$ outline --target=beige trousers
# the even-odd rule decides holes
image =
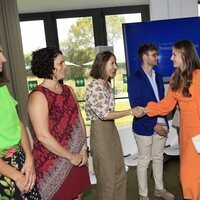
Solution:
[[[102,121],[98,119],[91,122],[91,140],[90,138],[91,146],[91,154],[93,158],[93,162],[94,170],[97,180],[97,186],[98,200],[126,200],[126,174],[124,161],[123,156],[122,149],[118,132],[114,123],[114,121]]]
[[[136,134],[134,134],[136,142],[138,149],[138,157],[137,174],[139,190],[139,194],[143,196],[148,196],[147,172],[147,169],[152,158],[152,165],[155,184],[156,189],[162,189],[164,188],[163,183],[163,157],[164,149],[166,141],[166,137],[161,136],[156,133],[155,133],[151,136],[144,136]]]

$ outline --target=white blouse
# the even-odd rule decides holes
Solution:
[[[85,107],[87,118],[87,120],[95,120],[99,118],[102,120],[106,117],[109,112],[110,111],[114,110],[115,102],[114,94],[110,84],[108,89],[100,80],[94,79],[87,85],[86,90],[86,98]]]

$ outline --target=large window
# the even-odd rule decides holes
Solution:
[[[57,25],[59,44],[60,48],[64,54],[65,62],[68,68],[65,77],[64,82],[74,88],[77,95],[78,101],[85,101],[85,87],[87,84],[89,67],[88,66],[88,62],[94,61],[94,46],[95,48],[94,39],[92,17],[80,17],[78,18],[67,18],[57,19]]]
[[[89,72],[95,56],[94,51],[94,46],[113,46],[115,56],[116,54],[118,65],[118,70],[116,78],[113,80],[112,85],[115,92],[116,100],[116,110],[129,109],[129,104],[127,92],[126,75],[126,66],[124,52],[124,48],[122,30],[122,23],[149,21],[149,9],[148,5],[144,5],[140,6],[132,6],[108,8],[104,8],[81,10],[64,11],[45,13],[23,14],[20,15],[22,37],[27,73],[27,78],[30,91],[37,84],[41,81],[32,76],[30,70],[30,52],[36,49],[47,46],[58,46],[63,52],[68,68],[64,82],[65,83],[71,85],[74,89],[80,104],[81,110],[85,119],[84,105],[85,97],[85,87],[89,79],[88,72]],[[129,126],[133,117],[127,117],[117,120],[117,125],[121,128]],[[85,121],[86,125],[90,126],[90,122]],[[23,24],[29,24],[26,26]],[[38,24],[35,26],[32,24]]]
[[[124,46],[122,28],[122,24],[124,23],[141,22],[142,18],[141,13],[130,13],[128,14],[124,14],[106,15],[106,28],[108,45],[113,47],[114,51],[115,56],[116,55],[118,66],[116,77],[112,80],[116,99],[115,101],[116,105],[116,110],[128,109],[130,108],[127,91],[127,77],[126,68],[125,57]],[[119,127],[123,126],[123,128],[129,128],[132,120],[132,117],[128,116],[121,119],[117,119],[116,122],[117,126]]]
[[[117,59],[118,69],[117,74],[114,80],[115,93],[116,97],[120,98],[121,97],[127,97],[127,93],[126,74],[126,68],[125,57],[124,46],[122,28],[122,24],[124,23],[137,22],[142,22],[141,13],[135,13],[133,14],[128,14],[110,15],[106,15],[106,25],[107,37],[108,45],[113,47],[114,51],[114,53]]]
[[[43,20],[37,20],[33,21],[28,21],[20,22],[20,27],[21,31],[23,48],[25,64],[27,79],[27,85],[30,92],[36,85],[41,83],[42,79],[39,79],[32,74],[30,69],[31,55],[32,51],[33,51],[46,46],[46,41],[45,37],[44,24]]]

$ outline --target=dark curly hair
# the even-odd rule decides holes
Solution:
[[[58,48],[54,47],[48,47],[44,48],[37,50],[33,52],[32,53],[31,70],[33,74],[39,78],[53,79],[53,72],[55,68],[54,67],[54,61],[56,57],[60,54],[63,54]]]
[[[115,55],[112,52],[108,51],[105,51],[98,53],[96,56],[94,61],[90,72],[90,76],[96,79],[105,79],[106,77],[106,73],[105,68],[106,64],[112,56],[116,59]]]
[[[185,68],[182,72],[179,68],[177,68],[172,76],[170,84],[172,91],[181,91],[184,97],[191,97],[191,95],[189,91],[189,88],[191,85],[193,77],[193,71],[196,69],[200,69],[200,62],[199,57],[197,53],[196,49],[193,43],[189,40],[179,40],[181,41],[177,41],[173,46],[173,48],[180,51],[182,55],[183,62],[185,63]]]
[[[158,47],[154,44],[150,43],[146,43],[148,44],[144,44],[139,47],[138,52],[139,57],[142,62],[142,57],[143,55],[148,53],[148,51],[156,51],[157,52],[158,51]]]

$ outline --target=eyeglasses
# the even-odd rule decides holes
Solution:
[[[159,57],[159,54],[157,53],[144,53],[148,56]]]

